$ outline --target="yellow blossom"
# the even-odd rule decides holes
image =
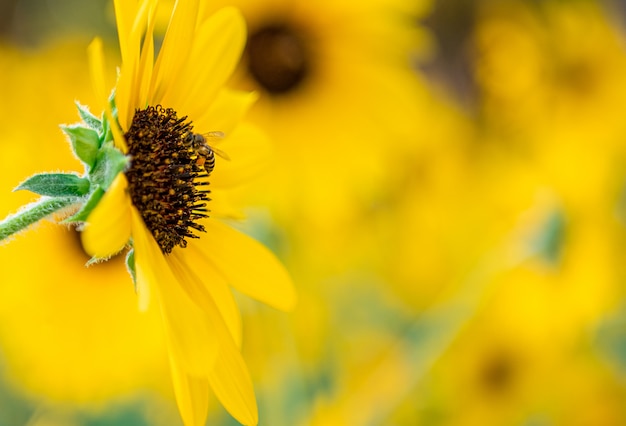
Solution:
[[[227,199],[227,189],[259,170],[251,158],[262,149],[262,137],[253,127],[238,124],[257,95],[228,89],[223,86],[237,63],[245,42],[245,23],[235,8],[224,8],[211,15],[200,10],[198,0],[186,0],[175,3],[167,30],[155,60],[154,26],[158,0],[115,1],[116,16],[122,62],[113,94],[106,102],[108,89],[102,44],[98,38],[90,45],[88,52],[96,95],[106,105],[102,121],[80,105],[79,112],[86,126],[63,127],[86,170],[84,177],[66,173],[40,174],[26,180],[19,187],[42,195],[42,204],[31,205],[2,221],[3,238],[48,214],[46,205],[79,207],[66,221],[85,222],[79,229],[83,249],[92,257],[91,263],[106,260],[130,245],[125,261],[135,283],[141,311],[155,306],[162,320],[176,398],[185,425],[205,424],[208,406],[208,393],[211,388],[224,407],[242,424],[257,425],[258,417],[252,381],[239,351],[241,343],[241,317],[230,287],[284,311],[293,308],[296,298],[289,276],[274,255],[259,243],[219,221],[234,216]]]

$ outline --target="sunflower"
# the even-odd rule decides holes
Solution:
[[[223,87],[239,58],[245,42],[245,23],[236,8],[225,8],[211,15],[200,12],[197,0],[181,1],[174,5],[168,27],[156,59],[153,35],[158,0],[128,1],[115,1],[115,7],[122,62],[113,96],[107,101],[102,42],[96,38],[88,50],[96,94],[105,104],[105,115],[100,121],[82,106],[79,110],[87,126],[66,128],[76,154],[86,165],[89,174],[83,178],[65,175],[37,175],[19,186],[46,195],[51,192],[37,184],[61,178],[67,194],[74,182],[79,184],[80,210],[68,220],[84,222],[81,235],[82,246],[94,261],[105,260],[130,245],[126,264],[135,281],[141,310],[153,303],[158,305],[164,327],[175,394],[184,424],[203,424],[207,414],[209,388],[213,391],[224,407],[242,424],[257,424],[258,416],[252,381],[239,351],[241,343],[241,318],[229,286],[279,309],[288,310],[294,306],[296,298],[289,276],[273,254],[257,242],[216,219],[233,216],[224,191],[257,169],[245,156],[254,149],[255,129],[236,125],[255,98],[255,94],[229,90]],[[43,199],[38,214],[49,213],[45,208],[77,201],[73,197]],[[225,162],[207,142],[208,138],[222,139]],[[83,134],[95,134],[86,127],[97,128],[98,144],[91,146]]]

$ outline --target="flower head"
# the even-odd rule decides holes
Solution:
[[[134,279],[142,310],[153,304],[159,307],[165,331],[175,393],[183,421],[188,425],[204,424],[210,387],[227,410],[243,424],[257,424],[258,416],[252,383],[239,350],[241,342],[241,318],[229,286],[279,309],[292,309],[296,299],[289,277],[274,255],[260,244],[220,222],[217,218],[231,215],[224,191],[251,171],[246,156],[252,154],[254,128],[237,125],[256,96],[252,93],[233,91],[222,87],[240,57],[246,37],[244,20],[236,9],[226,8],[211,15],[200,12],[197,0],[176,1],[165,37],[156,57],[153,36],[158,0],[129,1],[118,0],[115,5],[122,61],[115,89],[108,102],[101,40],[96,39],[88,49],[96,93],[105,103],[105,114],[100,120],[83,107],[78,107],[85,125],[65,127],[75,152],[85,165],[86,174],[81,177],[71,174],[37,174],[19,186],[46,196],[40,203],[2,223],[5,229],[40,219],[61,208],[77,205],[77,212],[66,221],[83,223],[81,237],[83,248],[97,261],[106,259],[128,247],[127,266]],[[212,145],[219,142],[220,152]]]

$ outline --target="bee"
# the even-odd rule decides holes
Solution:
[[[195,133],[189,133],[185,139],[185,143],[194,151],[197,156],[196,164],[201,167],[203,167],[207,174],[207,176],[211,174],[215,165],[215,153],[224,159],[228,159],[227,155],[221,151],[209,145],[208,141],[218,141],[224,138],[224,132],[215,131],[203,134]]]

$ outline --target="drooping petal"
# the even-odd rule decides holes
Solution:
[[[183,421],[186,426],[204,426],[207,417],[209,396],[209,383],[207,377],[201,377],[191,376],[177,363],[173,357],[170,357],[170,363],[173,386],[176,399],[180,414]]]
[[[222,318],[221,314],[211,299],[206,312],[209,318],[214,323],[218,341],[220,342],[218,354],[214,367],[209,375],[209,383],[219,401],[234,418],[244,425],[256,425],[258,421],[258,411],[253,384],[246,365]]]
[[[186,283],[185,288],[192,292],[196,299],[201,304],[206,317],[215,327],[215,337],[219,343],[217,358],[213,367],[208,376],[208,380],[216,396],[222,404],[237,420],[246,425],[256,425],[258,421],[257,407],[253,385],[244,361],[241,356],[238,345],[233,338],[233,326],[226,323],[225,318],[237,324],[236,331],[240,336],[239,321],[239,312],[233,301],[229,306],[219,306],[216,302],[221,303],[229,300],[222,295],[214,299],[213,294],[229,291],[224,284],[214,287],[215,282],[200,283],[195,273],[205,273],[203,267],[207,264],[202,254],[188,244],[187,248],[172,252],[168,261],[176,266],[174,270]],[[184,386],[197,386],[203,383],[190,377],[181,376],[177,379],[184,395]],[[192,401],[185,400],[186,407],[190,407],[202,401],[195,401],[192,394]],[[191,269],[185,269],[195,262],[199,262]]]
[[[244,425],[258,425],[258,410],[252,381],[249,374],[247,367],[237,348],[232,340],[227,343],[226,338],[230,339],[230,336],[224,332],[225,336],[220,337],[221,344],[215,367],[209,377],[209,383],[213,391],[220,402],[232,416]]]
[[[211,260],[213,264],[225,277],[228,283],[244,294],[256,299],[278,309],[288,311],[293,309],[297,301],[297,296],[292,282],[286,270],[273,253],[257,241],[214,219],[210,219],[203,222],[207,233],[197,244],[198,248],[206,258]]]
[[[216,272],[210,260],[206,258],[196,246],[198,241],[189,240],[186,249],[174,249],[168,259],[176,274],[180,277],[184,287],[190,297],[204,310],[208,312],[213,305],[217,307],[237,347],[241,346],[242,330],[242,324],[241,315],[232,293],[223,276]]]
[[[246,27],[244,19],[239,10],[232,7],[224,7],[200,24],[194,36],[189,59],[189,66],[182,68],[176,82],[177,90],[168,92],[167,98],[163,102],[184,111],[194,120],[205,112],[213,101],[218,91],[230,76],[239,62],[246,40]],[[215,130],[225,131],[224,129],[216,128]],[[222,116],[228,113],[222,112]]]
[[[151,87],[151,96],[149,103],[152,105],[163,103],[164,97],[169,90],[175,90],[174,84],[172,84],[179,73],[188,64],[189,48],[192,44],[196,25],[198,10],[198,0],[189,0],[185,1],[176,1],[166,33],[154,68],[154,72]],[[168,107],[172,107],[176,108],[176,106],[168,104]]]
[[[160,307],[168,344],[170,355],[180,367],[192,376],[206,377],[212,369],[217,353],[218,347],[213,322],[209,321],[206,315],[188,296],[183,290],[179,281],[170,268],[156,242],[145,226],[140,215],[133,206],[131,210],[136,276],[138,284],[147,285]]]
[[[90,255],[96,258],[107,258],[119,252],[128,243],[131,234],[130,199],[126,191],[128,184],[124,174],[120,173],[114,180],[110,187],[89,216],[81,235],[82,244],[85,251]]]

